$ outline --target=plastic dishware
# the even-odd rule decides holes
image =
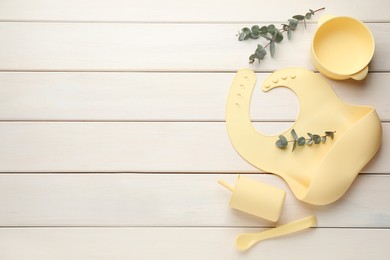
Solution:
[[[255,233],[244,233],[239,235],[236,240],[236,246],[238,249],[243,251],[248,249],[258,242],[268,239],[285,235],[306,229],[312,227],[316,226],[317,221],[315,216],[309,216],[302,219],[283,225],[261,232]]]
[[[368,65],[372,58],[374,53],[375,47],[374,37],[368,27],[363,23],[355,18],[344,16],[339,16],[323,15],[318,22],[318,27],[315,33],[312,44],[312,58],[314,66],[323,74],[331,78],[339,80],[351,78],[357,80],[361,80],[365,78],[368,72]]]
[[[285,200],[286,192],[283,190],[267,184],[239,175],[234,187],[231,186],[223,180],[218,181],[221,185],[228,189],[232,192],[230,203],[230,207],[267,220],[275,222],[279,219],[283,206]]]

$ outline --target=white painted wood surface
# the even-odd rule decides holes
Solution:
[[[4,174],[0,176],[0,223],[5,227],[56,226],[66,227],[71,226],[112,227],[131,226],[151,227],[155,226],[174,227],[219,227],[270,227],[276,224],[230,209],[228,205],[231,194],[216,183],[220,178],[233,184],[237,177],[232,174],[165,174],[161,173],[149,174],[128,173],[118,174],[56,174]],[[318,227],[331,228],[336,227],[340,228],[347,227],[381,228],[390,226],[390,203],[389,176],[366,174],[360,175],[354,185],[341,200],[325,207],[317,207],[304,204],[297,200],[282,180],[268,174],[252,175],[247,176],[287,191],[286,203],[279,223],[285,223],[312,214],[318,215]],[[11,211],[13,218],[8,217]]]
[[[389,82],[390,78],[390,2],[386,0],[368,1],[294,1],[279,0],[263,3],[254,0],[234,1],[128,1],[0,0],[0,259],[260,259],[387,259],[390,255],[388,244],[390,237],[390,124]],[[377,155],[363,170],[344,197],[335,203],[324,207],[313,207],[297,200],[282,180],[270,174],[252,174],[260,172],[240,158],[229,143],[224,123],[226,95],[235,71],[242,67],[248,67],[247,58],[256,47],[257,41],[238,42],[234,36],[241,27],[256,24],[282,23],[291,15],[326,6],[325,11],[313,17],[305,31],[302,26],[294,33],[291,41],[286,40],[277,46],[275,58],[267,57],[261,65],[250,66],[257,71],[259,84],[275,69],[291,66],[300,66],[313,69],[310,59],[310,43],[320,14],[348,15],[363,20],[373,32],[376,42],[376,51],[367,79],[361,82],[329,80],[335,91],[346,102],[375,106],[382,121],[383,131],[382,147]],[[245,254],[234,249],[234,238],[241,232],[253,232],[276,225],[230,209],[228,205],[230,194],[216,183],[221,178],[233,183],[236,173],[252,173],[251,177],[287,190],[287,198],[279,225],[312,214],[318,216],[318,227],[298,234],[261,243]],[[298,99],[287,89],[276,89],[267,94],[256,91],[252,100],[251,115],[256,128],[267,133],[278,133],[292,124],[299,111]]]
[[[233,73],[144,73],[102,72],[42,72],[38,73],[30,72],[1,72],[0,77],[0,120],[78,121],[225,121],[225,104],[227,92],[234,75]],[[390,81],[390,73],[372,73],[362,82],[328,80],[337,95],[345,101],[354,104],[361,104],[374,106],[382,121],[390,121],[390,89],[388,85]],[[285,88],[278,88],[266,93],[259,91],[259,86],[252,97],[251,110],[252,119],[256,121],[294,121],[299,111],[298,101],[294,93]],[[258,86],[270,74],[266,73],[257,73]]]
[[[239,68],[248,66],[248,56],[253,53],[257,46],[257,41],[239,42],[235,35],[237,31],[248,24],[221,24],[199,23],[192,24],[180,23],[156,23],[149,24],[135,23],[59,23],[3,22],[0,28],[1,45],[0,52],[0,69],[6,71],[143,71],[235,71]],[[274,60],[267,56],[261,66],[256,67],[264,71],[271,71],[285,67],[298,66],[313,69],[310,53],[311,40],[317,25],[308,23],[307,30],[300,26],[294,33],[291,41],[286,40],[278,45]],[[390,71],[390,62],[386,57],[390,56],[388,45],[390,41],[390,23],[367,23],[372,31],[376,41],[376,51],[375,56],[370,66],[370,71]]]

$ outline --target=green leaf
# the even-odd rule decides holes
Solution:
[[[274,24],[270,24],[272,25],[268,25],[267,28],[268,33],[272,34],[271,35],[275,34],[276,29],[277,30]]]
[[[251,33],[250,38],[252,39],[256,39],[260,37],[260,35],[259,31],[255,31]]]
[[[330,131],[326,131],[325,134],[325,135],[329,137],[333,140],[334,138],[334,132]]]
[[[322,136],[321,140],[323,144],[324,142],[325,144],[327,137],[326,136]]]
[[[315,12],[311,9],[309,9],[310,13],[313,15],[315,15]]]
[[[270,43],[270,51],[271,57],[273,57],[275,52],[275,43],[276,42],[272,41]]]
[[[306,144],[309,146],[311,146],[313,143],[313,139],[309,139]]]
[[[260,35],[260,29],[258,25],[255,25],[251,27],[251,36],[249,36],[253,39],[257,39]]]
[[[254,60],[258,58],[257,57],[256,54],[252,54],[249,58],[249,63],[252,64],[256,61]],[[260,60],[258,60],[259,62],[260,64]]]
[[[302,146],[305,145],[306,141],[307,140],[303,137],[301,137],[297,140],[298,146]]]
[[[243,41],[245,37],[245,33],[241,32],[239,32],[238,35],[238,39],[239,41]]]
[[[308,19],[310,19],[312,15],[309,11],[308,13],[305,14],[305,18]]]
[[[260,29],[260,33],[263,34],[267,34],[268,33],[267,26],[262,26]]]
[[[275,142],[277,143],[275,143],[278,148],[282,148],[282,149],[287,147],[288,143],[287,139],[282,135],[280,135],[279,138],[280,139]]]
[[[287,34],[289,41],[291,38],[291,31],[293,30],[289,29],[287,30]]]
[[[294,15],[293,18],[299,20],[303,20],[304,18],[304,16],[302,15]]]
[[[294,151],[296,147],[297,143],[296,139],[293,143],[292,151]]]
[[[255,25],[251,27],[251,31],[253,32],[257,31],[260,32],[260,29],[258,25]]]
[[[296,133],[295,129],[292,129],[291,132],[292,137],[293,135],[294,140],[298,140],[299,139],[297,134]]]
[[[309,133],[306,134],[308,135],[310,139],[313,139],[313,134]]]
[[[318,135],[313,135],[313,140],[315,144],[319,144],[321,141],[321,137]]]
[[[240,41],[249,39],[251,36],[251,30],[249,28],[245,27],[244,27],[239,34],[239,36],[238,40]]]
[[[272,38],[268,36],[265,34],[261,34],[262,37],[270,41],[272,41]]]
[[[260,44],[258,44],[258,46],[255,52],[256,56],[259,60],[264,58],[264,57],[267,53],[263,46]]]
[[[274,36],[274,41],[277,43],[281,42],[283,39],[283,34],[278,30],[276,30],[276,32]]]
[[[297,26],[298,22],[298,20],[294,19],[290,19],[288,20],[289,22],[289,26],[291,30],[295,30]]]

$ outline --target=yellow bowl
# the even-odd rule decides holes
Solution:
[[[336,16],[325,15],[320,18],[318,22],[319,25],[313,39],[312,48],[313,63],[318,70],[323,74],[334,79],[345,79],[352,78],[358,80],[364,79],[368,71],[368,65],[373,56],[375,48],[375,44],[373,36],[368,27],[358,20],[351,17],[342,16],[334,17]]]

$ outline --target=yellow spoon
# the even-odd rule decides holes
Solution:
[[[264,231],[256,233],[243,233],[238,236],[236,240],[236,247],[240,250],[244,251],[248,249],[258,242],[268,239],[288,234],[309,228],[315,226],[316,226],[317,222],[316,217],[312,215],[296,221],[283,225]]]

